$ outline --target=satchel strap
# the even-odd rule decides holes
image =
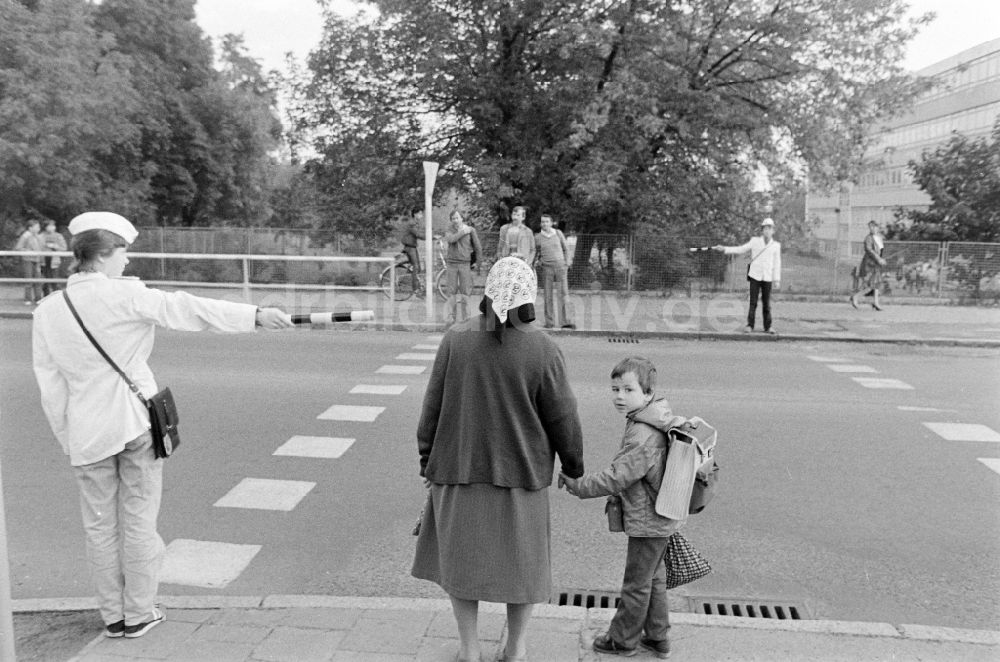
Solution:
[[[80,316],[67,293],[65,288],[62,292],[64,298],[71,312],[85,335],[102,356],[124,380],[144,405],[147,405],[147,400],[142,394],[137,386],[127,375],[105,351],[85,326]]]

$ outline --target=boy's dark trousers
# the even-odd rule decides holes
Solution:
[[[758,281],[754,279],[749,279],[750,288],[749,297],[749,304],[747,324],[751,329],[755,326],[756,309],[759,295],[762,303],[764,328],[765,331],[770,329],[772,322],[770,297],[771,299],[772,282],[768,281]]]
[[[668,537],[655,537],[649,538],[629,537],[620,604],[608,630],[609,636],[617,643],[626,648],[636,648],[644,630],[647,638],[659,641],[667,639],[670,626],[665,581],[664,555],[668,544]]]

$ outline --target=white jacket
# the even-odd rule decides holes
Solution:
[[[32,335],[34,369],[41,393],[42,406],[54,433],[73,466],[91,464],[121,452],[126,444],[149,428],[148,415],[143,405],[121,377],[91,344],[74,318],[60,291],[44,298],[35,310]],[[147,397],[159,391],[147,362],[153,348],[155,327],[192,331],[250,332],[254,330],[256,306],[193,296],[183,292],[169,292],[148,288],[140,280],[132,278],[112,279],[101,273],[82,273],[69,276],[67,290],[80,316],[92,335]]]
[[[781,282],[781,243],[773,239],[767,245],[761,236],[754,236],[745,244],[735,247],[725,247],[725,254],[740,254],[749,253],[751,261],[749,269],[749,278],[759,281]]]

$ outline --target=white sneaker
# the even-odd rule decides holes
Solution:
[[[130,626],[128,625],[125,626],[124,635],[125,638],[137,638],[142,636],[151,629],[165,620],[165,615],[154,605],[150,619],[142,623]]]

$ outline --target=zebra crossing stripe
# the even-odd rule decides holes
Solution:
[[[979,424],[969,424],[934,422],[924,422],[923,425],[947,441],[967,441],[990,442],[1000,442],[1000,434],[987,426]]]
[[[330,459],[340,458],[353,444],[356,439],[348,438],[305,436],[297,435],[292,437],[275,451],[272,455]]]
[[[215,507],[225,507],[268,510],[290,511],[316,486],[315,482],[251,478],[245,478],[215,503]]]
[[[395,357],[396,360],[408,360],[429,361],[433,361],[437,355],[433,353],[402,353]]]
[[[186,539],[176,539],[167,544],[159,579],[163,583],[218,589],[224,588],[241,574],[261,549],[261,545],[227,543]]]
[[[978,461],[982,463],[989,468],[1000,475],[1000,458],[978,458]]]
[[[366,422],[374,422],[379,415],[385,410],[385,407],[375,406],[345,405],[333,405],[316,418],[322,420],[351,421]]]
[[[877,370],[869,366],[862,365],[842,364],[830,363],[825,366],[835,372],[842,373],[877,373]]]
[[[402,374],[411,375],[417,375],[421,374],[426,370],[426,366],[418,365],[384,365],[377,369],[375,372],[379,374],[394,374],[398,375]]]
[[[806,357],[813,361],[826,363],[841,362],[848,361],[844,358],[834,357],[827,357],[811,355]]]
[[[430,350],[435,351],[439,348],[439,344],[417,344],[412,347],[412,349],[417,350]]]
[[[852,379],[860,385],[866,388],[877,389],[887,389],[914,390],[912,386],[898,379],[884,378],[852,377]]]
[[[362,394],[385,395],[399,395],[408,387],[405,385],[378,385],[358,384],[349,391],[350,394]]]

